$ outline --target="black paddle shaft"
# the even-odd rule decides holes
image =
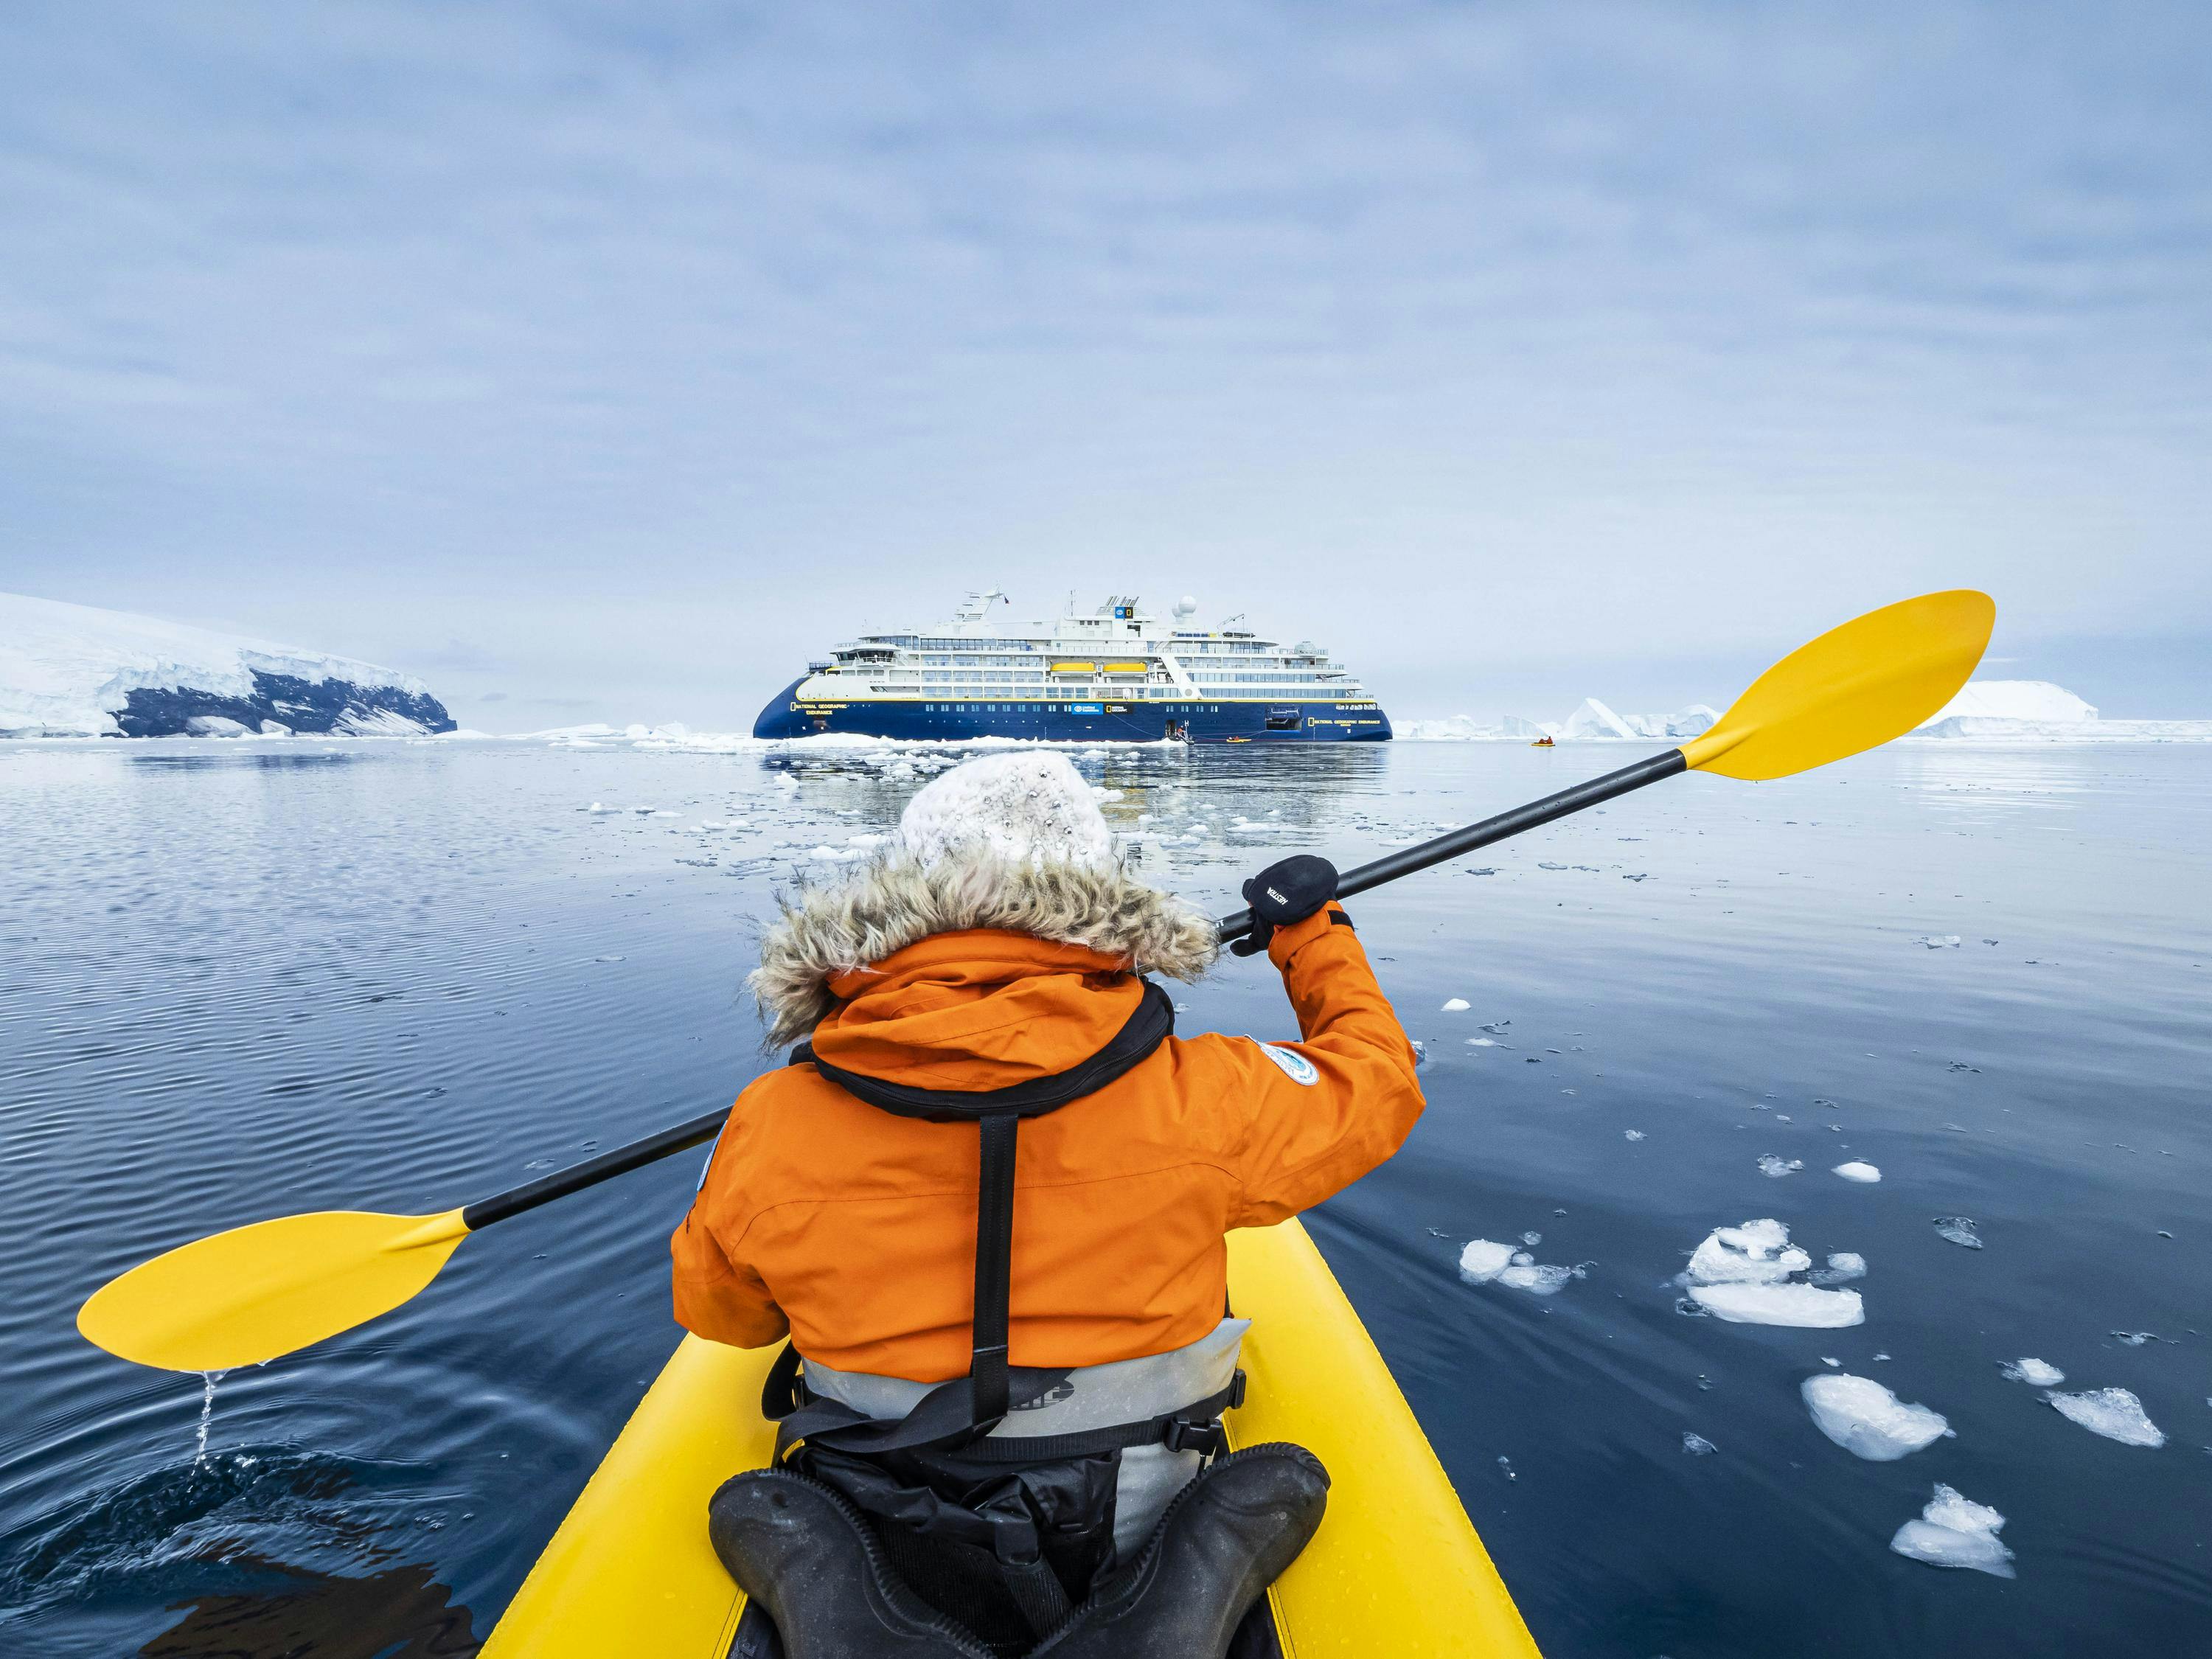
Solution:
[[[1687,764],[1684,752],[1677,747],[1467,827],[1462,828],[1349,871],[1340,878],[1336,897],[1346,897],[1538,827],[1684,771]],[[1246,908],[1218,923],[1218,938],[1224,943],[1247,936],[1254,927],[1251,912]]]
[[[1346,897],[1537,827],[1684,771],[1687,763],[1680,749],[1672,749],[1540,799],[1358,867],[1340,877],[1336,896]],[[727,1121],[728,1108],[722,1108],[600,1155],[589,1160],[470,1205],[463,1210],[463,1223],[472,1231],[713,1139]],[[1224,943],[1244,937],[1253,927],[1249,908],[1218,922],[1218,936]]]
[[[720,1109],[601,1154],[578,1164],[469,1205],[463,1211],[463,1223],[472,1231],[715,1139],[729,1116],[729,1107]]]

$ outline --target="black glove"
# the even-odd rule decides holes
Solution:
[[[1296,855],[1271,866],[1243,884],[1242,890],[1255,920],[1249,935],[1230,945],[1231,952],[1243,957],[1266,951],[1276,928],[1303,921],[1322,909],[1336,894],[1340,874],[1330,861],[1315,855]]]

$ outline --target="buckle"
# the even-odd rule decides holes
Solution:
[[[1211,1459],[1228,1449],[1225,1431],[1218,1418],[1201,1423],[1179,1418],[1171,1419],[1164,1427],[1160,1443],[1172,1452],[1198,1451]]]

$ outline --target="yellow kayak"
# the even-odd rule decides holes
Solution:
[[[1232,1445],[1290,1440],[1315,1452],[1333,1479],[1326,1516],[1316,1537],[1267,1595],[1280,1644],[1289,1659],[1536,1658],[1537,1649],[1449,1482],[1360,1321],[1303,1227],[1295,1221],[1229,1236],[1232,1307],[1252,1322],[1242,1353],[1249,1383],[1246,1404],[1225,1419]],[[483,1650],[483,1659],[726,1659],[744,1601],[708,1543],[708,1498],[728,1476],[770,1461],[775,1431],[757,1413],[762,1384],[775,1349],[739,1351],[687,1336],[647,1395],[544,1551]]]

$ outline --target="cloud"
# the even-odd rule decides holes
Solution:
[[[2017,640],[2212,629],[2204,550],[2212,335],[2212,124],[2195,78],[2212,26],[2201,7],[1491,7],[993,9],[356,4],[48,9],[15,19],[0,74],[0,220],[17,228],[0,273],[0,541],[40,591],[175,614],[221,602],[258,630],[425,665],[733,719],[830,639],[895,617],[942,614],[963,587],[999,580],[1036,611],[1073,588],[1182,592],[1340,648],[1379,686],[1639,660],[1747,660],[1871,603],[1962,580],[1992,587]]]

